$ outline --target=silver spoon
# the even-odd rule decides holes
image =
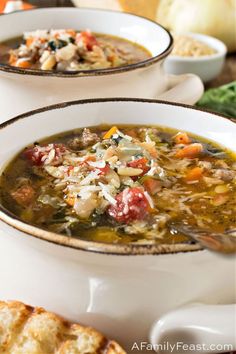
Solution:
[[[216,252],[228,254],[236,254],[236,230],[229,230],[224,233],[217,233],[204,229],[179,222],[171,222],[167,225],[172,232],[178,232],[188,236],[205,248]]]

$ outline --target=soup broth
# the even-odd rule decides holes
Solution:
[[[151,54],[147,49],[140,45],[122,38],[105,34],[93,33],[89,31],[77,31],[70,29],[65,30],[40,30],[24,33],[23,37],[8,40],[0,44],[0,63],[26,69],[54,70],[63,71],[92,70],[110,68],[133,64],[150,58]]]
[[[50,231],[82,239],[108,243],[170,243],[191,242],[186,236],[171,233],[168,228],[168,222],[175,220],[219,232],[236,228],[236,163],[234,154],[213,143],[187,133],[156,126],[123,126],[116,127],[99,126],[80,129],[51,137],[26,148],[16,156],[2,174],[0,182],[0,196],[2,205],[8,210],[25,222]]]

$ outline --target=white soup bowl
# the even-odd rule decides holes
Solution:
[[[156,245],[137,245],[107,244],[85,241],[49,232],[24,223],[0,206],[0,299],[16,299],[34,305],[43,306],[68,318],[97,328],[118,341],[130,352],[135,342],[150,341],[154,344],[167,341],[171,343],[181,341],[185,343],[230,344],[235,351],[235,306],[231,305],[235,300],[235,258],[223,256],[204,250],[198,244]],[[216,142],[236,152],[235,140],[236,136],[236,124],[225,118],[187,106],[183,106],[159,101],[119,99],[90,100],[71,102],[37,110],[20,116],[0,126],[0,171],[2,172],[9,161],[26,146],[45,137],[81,127],[97,125],[103,123],[114,124],[161,125],[181,130],[182,129]],[[183,353],[179,347],[177,353]]]
[[[22,36],[23,32],[39,29],[50,29],[73,28],[77,30],[89,29],[94,32],[115,35],[127,39],[142,45],[150,51],[151,58],[141,62],[121,67],[99,70],[92,70],[71,72],[45,71],[33,69],[26,69],[18,68],[4,64],[0,64],[0,122],[4,121],[16,115],[29,110],[52,104],[70,100],[100,97],[132,97],[157,98],[193,104],[200,98],[203,92],[203,86],[201,80],[195,75],[170,76],[165,73],[163,67],[163,62],[172,49],[172,38],[169,32],[155,22],[134,15],[103,10],[67,8],[49,8],[47,9],[37,9],[13,13],[0,16],[0,42],[12,38]]]

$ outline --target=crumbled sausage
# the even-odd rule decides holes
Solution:
[[[81,138],[83,147],[86,147],[90,145],[94,144],[99,141],[99,138],[97,134],[96,133],[92,133],[89,129],[85,128],[83,131],[82,136]]]
[[[33,188],[29,185],[22,185],[15,191],[11,193],[12,198],[20,205],[25,207],[30,205],[33,201],[35,196],[35,192]]]
[[[216,166],[218,167],[216,168],[226,169],[230,168],[229,167],[227,163],[223,160],[216,160],[215,165]]]
[[[94,144],[100,140],[98,135],[96,133],[92,133],[89,128],[84,128],[82,133],[80,137],[76,137],[70,140],[68,144],[69,148],[70,148],[73,150],[78,150],[82,148],[85,148],[89,146]]]
[[[76,137],[68,141],[68,146],[71,150],[75,150],[75,151],[80,149],[81,147],[81,139],[78,137]]]
[[[231,181],[234,177],[235,175],[234,171],[229,170],[225,169],[216,169],[213,174],[213,176],[226,182],[227,182]]]

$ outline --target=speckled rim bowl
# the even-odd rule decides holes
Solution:
[[[11,118],[21,113],[53,104],[80,99],[120,97],[158,98],[164,100],[193,104],[198,101],[203,92],[203,86],[199,77],[190,74],[177,76],[169,75],[164,71],[163,62],[172,49],[173,40],[169,32],[158,24],[147,19],[130,14],[112,11],[78,8],[44,8],[17,12],[0,16],[0,42],[10,38],[21,36],[23,32],[50,28],[67,28],[84,29],[89,28],[92,32],[104,33],[121,37],[139,43],[151,52],[152,58],[130,65],[106,69],[79,71],[47,71],[32,69],[22,69],[7,65],[0,65],[0,90],[1,94],[0,115],[0,122]]]
[[[0,64],[0,71],[10,72],[14,73],[41,76],[66,77],[90,76],[105,75],[119,73],[149,66],[163,59],[171,52],[173,44],[173,39],[171,35],[165,28],[153,21],[146,18],[127,13],[123,13],[116,11],[86,8],[38,8],[20,12],[15,12],[3,15],[0,15],[0,35],[1,41],[13,38],[19,35],[19,30],[13,24],[18,24],[22,23],[22,32],[26,31],[32,31],[38,29],[53,28],[57,29],[60,22],[61,27],[68,28],[68,16],[70,16],[71,25],[70,28],[74,28],[78,30],[86,28],[87,22],[86,18],[91,17],[97,18],[94,25],[90,25],[90,29],[96,32],[97,24],[103,20],[104,24],[98,26],[103,29],[102,33],[117,35],[138,43],[147,48],[152,54],[151,58],[129,65],[111,68],[86,70],[68,71],[60,71],[18,68],[7,64]],[[136,28],[137,35],[132,34],[131,25]],[[147,36],[148,32],[152,38],[147,41]],[[77,17],[80,21],[78,25]],[[53,16],[58,18],[54,20]],[[44,26],[41,25],[45,22]]]
[[[217,114],[207,112],[190,106],[154,100],[141,99],[115,98],[112,99],[93,99],[76,101],[58,104],[29,112],[16,117],[0,125],[0,171],[3,171],[7,163],[22,149],[29,144],[51,135],[81,127],[91,126],[103,123],[116,124],[154,124],[167,126],[177,129],[182,129],[215,141],[235,152],[236,123]],[[61,245],[81,250],[121,255],[140,255],[195,251],[200,249],[200,245],[183,243],[172,245],[164,244],[160,245],[120,244],[108,244],[82,240],[49,232],[23,222],[0,205],[0,219],[10,227],[12,233],[16,229],[28,235]]]

